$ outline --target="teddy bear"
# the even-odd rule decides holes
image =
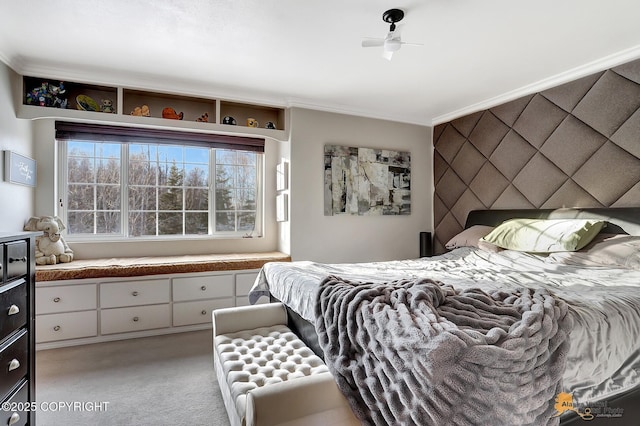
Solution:
[[[200,116],[200,117],[195,120],[198,122],[208,122],[208,113],[205,112],[205,113]]]
[[[31,217],[24,226],[24,231],[42,231],[43,235],[35,237],[35,263],[38,265],[51,265],[59,263],[67,263],[72,261],[74,257],[74,253],[63,238],[60,232],[66,228],[60,218],[56,216],[43,216],[39,217]]]
[[[134,109],[131,113],[130,115],[135,116],[144,116],[149,117],[150,115],[150,110],[148,106],[149,105],[141,105],[143,106],[135,107]]]

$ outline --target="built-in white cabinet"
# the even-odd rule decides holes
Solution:
[[[147,330],[170,327],[171,323],[170,313],[171,309],[169,303],[166,304],[109,309],[104,309],[100,311],[101,327],[100,325],[101,334],[107,335],[111,334]]]
[[[157,279],[153,280],[139,280],[104,283],[100,284],[100,304],[101,308],[111,308],[142,305],[169,303],[171,298],[170,293],[170,279]]]
[[[201,276],[182,278],[174,278],[173,283],[173,300],[177,302],[217,298],[232,298],[234,295],[234,279],[239,274],[225,274],[223,275],[217,275]]]
[[[62,341],[70,339],[76,339],[94,337],[98,335],[97,316],[97,310],[72,312],[36,316],[36,343],[38,344],[47,342]]]
[[[36,308],[37,314],[46,314],[90,310],[95,310],[97,307],[97,284],[88,284],[86,285],[74,285],[45,287],[37,289]]]
[[[244,270],[183,274],[176,274],[123,278],[84,279],[36,282],[36,341],[38,349],[42,349],[170,333],[196,330],[211,327],[211,313],[214,309],[244,305],[248,304],[248,293],[258,274],[258,270]]]
[[[211,320],[211,314],[212,310],[226,307],[235,306],[234,298],[235,298],[234,286],[235,279],[240,274],[222,274],[220,275],[211,275],[203,277],[193,277],[175,278],[173,281],[173,326],[180,326],[209,323]]]
[[[211,314],[213,310],[233,306],[233,298],[225,298],[223,299],[215,299],[200,301],[194,301],[179,303],[174,303],[173,308],[173,326],[181,326],[199,324],[210,323],[212,319]]]

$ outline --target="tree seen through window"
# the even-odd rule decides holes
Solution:
[[[255,229],[257,216],[257,167],[262,155],[252,152],[189,146],[136,143],[109,143],[78,141],[68,141],[67,146],[67,201],[66,220],[69,234],[119,234],[133,237],[175,235],[203,235],[219,233],[250,233]],[[214,182],[210,182],[210,176],[214,176]],[[209,193],[215,194],[210,201]]]

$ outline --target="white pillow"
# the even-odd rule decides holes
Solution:
[[[605,266],[626,268],[640,270],[640,236],[632,236],[624,234],[619,234],[615,235],[601,233],[585,247],[581,250],[576,252],[554,253],[548,256],[546,261],[552,263],[560,263],[569,265],[584,266]]]

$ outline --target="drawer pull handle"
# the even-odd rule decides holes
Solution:
[[[10,263],[17,262],[27,262],[27,259],[25,255],[24,257],[20,258],[11,258],[10,256],[9,261]]]
[[[139,317],[137,316],[133,318],[134,323],[135,322],[138,322],[139,321]]]
[[[56,297],[52,300],[56,303],[57,303],[61,301],[61,298],[60,297]]]
[[[14,304],[12,305],[11,305],[8,311],[8,315],[14,315],[20,312],[20,310],[18,306]]]
[[[9,372],[18,369],[20,366],[20,362],[15,358],[11,360],[9,364],[8,369]]]
[[[207,287],[203,285],[202,287],[201,285],[201,290],[204,291],[208,288]]]
[[[134,295],[134,297],[139,295],[139,292],[138,291],[134,291],[130,294],[132,294],[133,297]]]
[[[53,327],[53,330],[56,331],[60,331],[61,327],[58,325],[57,325]]]
[[[201,313],[202,315],[206,315],[207,313],[207,311],[206,310],[202,310]]]
[[[8,425],[12,425],[19,422],[20,420],[20,416],[17,412],[13,412],[8,422]]]

